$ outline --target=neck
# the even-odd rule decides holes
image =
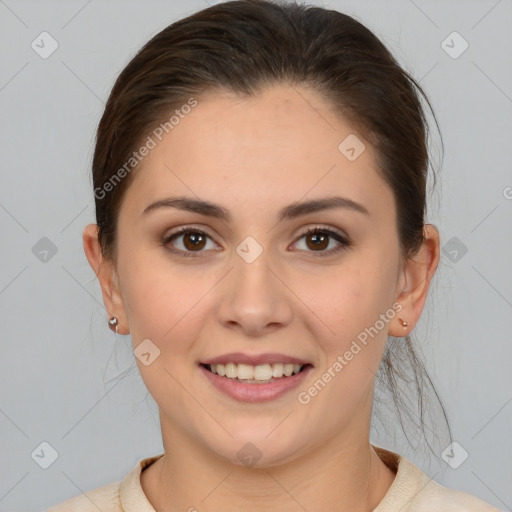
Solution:
[[[368,437],[352,435],[332,440],[307,454],[286,464],[264,468],[251,468],[231,463],[200,447],[185,433],[175,430],[161,418],[164,435],[165,454],[142,473],[141,482],[144,491],[153,507],[160,512],[171,512],[187,510],[243,510],[247,512],[276,509],[285,512],[293,512],[301,509],[310,511],[321,510],[367,512],[374,510],[384,497],[396,476],[381,460],[369,442]]]

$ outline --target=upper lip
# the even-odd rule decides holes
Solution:
[[[241,353],[231,353],[227,354],[224,354],[201,362],[199,363],[207,365],[232,363],[239,364],[245,364],[254,366],[266,364],[282,363],[284,364],[288,363],[304,365],[311,364],[307,361],[296,357],[277,353],[266,353],[257,355],[253,355]]]

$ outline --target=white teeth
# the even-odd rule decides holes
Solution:
[[[277,378],[282,376],[284,373],[283,369],[284,365],[282,363],[278,363],[273,365],[272,366],[272,376]]]
[[[269,364],[265,364],[263,365],[259,365],[254,367],[254,379],[259,380],[268,380],[272,378],[273,376],[273,370],[271,365]],[[244,378],[240,376],[240,374],[239,373],[239,378]],[[239,365],[239,369],[241,365]]]
[[[284,374],[287,376],[291,376],[293,372],[294,368],[294,365],[292,364],[285,364],[284,367]]]
[[[236,364],[232,363],[229,363],[225,365],[225,375],[226,377],[234,379],[238,377],[238,369]]]
[[[281,363],[259,365],[255,366],[244,364],[226,363],[228,364],[213,364],[209,365],[211,372],[220,376],[224,376],[231,379],[249,380],[268,381],[273,378],[280,378],[284,376],[288,377],[301,371],[302,365],[290,363],[285,364]]]
[[[254,367],[249,365],[243,364],[238,364],[237,367],[237,377],[240,379],[253,379],[254,369]]]

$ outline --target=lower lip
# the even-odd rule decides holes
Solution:
[[[269,383],[260,384],[256,383],[243,383],[236,380],[220,376],[211,372],[204,367],[200,365],[199,368],[209,381],[219,390],[230,397],[236,400],[246,402],[266,402],[277,398],[300,385],[304,380],[306,376],[313,367],[309,365],[297,374],[287,377],[283,377]]]

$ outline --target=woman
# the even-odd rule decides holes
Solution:
[[[360,23],[340,13],[319,8],[254,0],[220,3],[167,27],[144,46],[117,78],[98,129],[93,169],[97,224],[86,226],[83,237],[85,253],[99,280],[112,329],[118,334],[130,334],[142,379],[158,405],[165,453],[143,460],[122,480],[67,501],[49,511],[157,512],[237,510],[328,511],[497,511],[473,495],[441,487],[405,458],[368,442],[376,373],[383,364],[395,372],[387,348],[388,336],[398,338],[416,361],[408,335],[420,318],[440,257],[438,228],[424,222],[428,161],[426,120],[420,99],[421,88],[403,71],[380,41]]]

